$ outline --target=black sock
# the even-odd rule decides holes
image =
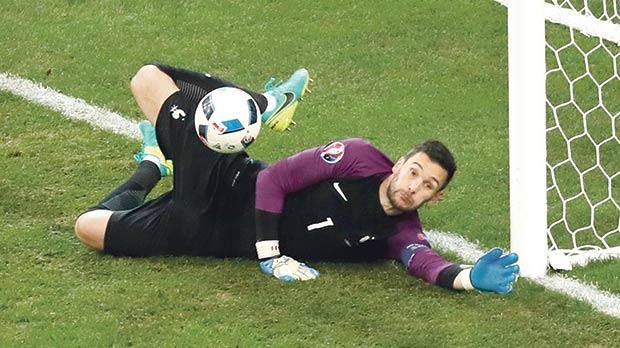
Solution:
[[[173,79],[177,86],[186,97],[192,102],[197,103],[207,94],[215,89],[222,87],[234,87],[243,90],[251,96],[256,102],[262,114],[267,109],[267,99],[261,94],[246,88],[236,85],[231,82],[221,79],[217,77],[201,73],[157,63],[155,66]]]
[[[161,176],[158,166],[152,162],[143,160],[140,164],[135,173],[126,181],[114,190],[95,207],[95,209],[104,209],[114,211],[126,210],[134,208],[142,204],[145,198],[160,180]]]

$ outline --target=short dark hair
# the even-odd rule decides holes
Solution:
[[[422,152],[426,154],[433,162],[438,164],[447,171],[447,178],[445,182],[441,187],[440,190],[444,189],[448,185],[457,169],[457,166],[453,156],[449,149],[441,142],[437,140],[429,140],[417,145],[403,157],[405,162],[407,160],[416,154]]]

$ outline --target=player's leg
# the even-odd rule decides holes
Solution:
[[[243,89],[255,99],[262,113],[268,106],[267,98],[260,94],[237,86],[230,82],[205,74],[161,64],[144,65],[131,80],[131,89],[137,103],[152,125],[156,125],[160,113],[167,114],[163,109],[166,104],[171,116],[176,119],[181,118],[184,122],[185,114],[191,110],[208,93],[220,87],[229,86]],[[184,127],[156,127],[165,129],[159,134],[154,130],[144,137],[145,141],[141,152],[136,157],[137,161],[145,156],[156,155],[164,165],[160,167],[162,171],[162,175],[166,175],[165,170],[172,171],[172,163],[169,159],[174,159],[172,142],[180,142],[179,132],[183,132]],[[144,136],[144,130],[147,126],[140,122],[140,129]],[[162,137],[159,142],[161,146],[157,146],[158,137]],[[176,96],[179,91],[183,98]],[[176,112],[183,117],[173,114]],[[162,149],[165,153],[165,158],[162,153]]]
[[[266,124],[271,128],[277,131],[289,130],[290,124],[294,125],[293,118],[295,111],[306,92],[311,92],[308,88],[310,80],[309,75],[307,70],[302,68],[294,72],[287,81],[275,83],[272,77],[264,86],[265,92],[264,94],[268,101],[268,106],[261,116],[262,122]]]
[[[103,251],[104,245],[105,232],[111,215],[112,215],[114,211],[99,209],[88,211],[79,216],[75,223],[74,230],[76,235],[81,242],[89,248],[99,251]]]
[[[119,211],[129,210],[139,206],[144,203],[144,199],[160,180],[161,176],[159,167],[151,161],[146,160],[141,162],[135,173],[126,181],[119,186],[109,194],[97,205],[87,210],[86,212],[79,216],[75,224],[75,233],[79,240],[87,246],[96,250],[102,251],[104,248],[104,242],[107,226],[111,216],[114,212]]]
[[[170,77],[188,100],[197,104],[205,95],[215,89],[222,87],[235,87],[243,90],[253,97],[260,109],[262,122],[277,131],[283,131],[291,125],[294,113],[303,96],[308,89],[309,78],[307,69],[300,69],[294,72],[288,80],[284,82],[275,83],[272,77],[265,85],[265,92],[261,94],[257,92],[211,75],[173,67],[161,64],[154,65]]]
[[[169,97],[179,89],[172,79],[165,73],[153,65],[146,65],[141,68],[131,80],[130,87],[136,101],[138,105],[144,114],[151,123],[155,125],[161,107],[168,97]]]
[[[138,126],[143,138],[142,146],[140,151],[134,155],[134,159],[139,163],[145,160],[155,163],[159,167],[162,178],[173,174],[173,166],[172,161],[166,159],[158,144],[155,127],[148,121],[141,121]]]
[[[173,174],[170,161],[166,161],[157,144],[154,127],[145,120],[139,127],[143,137],[142,150],[134,156],[139,165],[133,175],[108,195],[96,206],[89,209],[77,219],[75,226],[75,232],[78,238],[86,245],[96,250],[102,251],[104,247],[104,239],[108,223],[113,212],[131,209],[141,205],[146,197],[159,181],[161,177]]]
[[[235,87],[243,90],[251,96],[256,102],[260,109],[261,113],[268,107],[268,99],[263,95],[250,89],[235,84],[231,82],[209,74],[189,70],[181,68],[173,67],[168,65],[156,63],[155,66],[170,77],[178,87],[185,97],[192,103],[197,104],[205,95],[214,90],[221,87]]]

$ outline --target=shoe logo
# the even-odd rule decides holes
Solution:
[[[172,118],[176,120],[180,119],[179,118],[183,121],[185,120],[186,114],[184,110],[179,108],[178,105],[172,105],[172,106],[170,109],[170,113]]]
[[[276,113],[279,112],[284,109],[290,104],[291,104],[294,99],[294,94],[289,92],[285,92],[283,93],[286,98],[286,99],[282,105],[275,114]]]
[[[339,182],[334,182],[333,185],[334,188],[337,192],[344,200],[348,202],[348,200],[344,193],[343,192],[340,187]]]

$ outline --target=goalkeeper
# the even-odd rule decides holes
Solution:
[[[432,249],[423,231],[417,209],[427,202],[438,202],[457,168],[449,150],[440,141],[425,141],[394,162],[368,142],[361,139],[346,139],[303,151],[269,166],[242,153],[227,155],[217,153],[205,147],[195,134],[193,116],[199,100],[213,89],[233,84],[208,75],[157,64],[142,67],[132,79],[131,88],[138,105],[150,122],[140,123],[140,129],[144,138],[142,151],[134,157],[140,162],[135,173],[99,203],[78,217],[75,226],[76,236],[87,246],[107,254],[120,256],[193,255],[258,258],[260,270],[283,281],[309,280],[319,277],[319,272],[298,260],[363,260],[385,258],[399,260],[411,275],[448,289],[466,290],[475,289],[503,294],[510,292],[519,270],[516,253],[504,254],[500,248],[491,249],[471,267],[449,262]],[[292,116],[307,87],[308,72],[300,68],[283,84],[268,83],[263,94],[244,89],[257,101],[263,122],[277,130],[285,130],[292,122]],[[172,175],[172,164],[174,160],[173,190],[145,203],[145,198],[163,176]]]

